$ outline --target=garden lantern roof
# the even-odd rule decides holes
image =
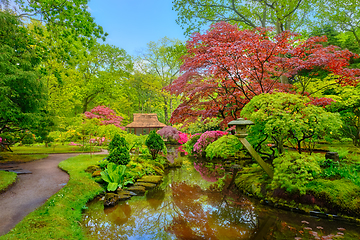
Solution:
[[[254,122],[250,121],[251,120],[246,120],[243,118],[239,118],[236,120],[234,120],[228,123],[228,126],[236,125],[241,126],[254,125]]]
[[[134,118],[134,121],[126,126],[128,128],[161,128],[166,126],[166,124],[159,122],[158,117],[157,119],[157,114],[149,114],[135,113],[133,114]]]

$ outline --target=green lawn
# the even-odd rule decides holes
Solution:
[[[17,174],[13,172],[9,172],[3,171],[0,170],[0,193],[1,193],[6,190],[9,186],[15,182],[17,177]]]
[[[3,160],[0,160],[0,163],[20,163],[29,162],[41,159],[47,158],[48,156],[48,154],[16,154],[9,152],[1,152],[0,154],[3,158]]]
[[[96,152],[101,151],[99,146],[92,146],[91,151],[89,147],[84,148],[80,146],[71,146],[67,144],[64,145],[60,144],[52,144],[52,146],[50,147],[46,147],[43,145],[20,146],[15,146],[11,148],[15,154],[37,154],[41,153],[42,154],[61,153],[80,152],[90,152],[94,151]]]
[[[47,239],[84,239],[84,235],[80,226],[81,218],[81,213],[87,202],[103,191],[102,187],[93,180],[89,174],[84,172],[87,166],[95,164],[106,156],[104,155],[95,155],[91,157],[90,155],[80,155],[60,162],[59,167],[69,173],[70,179],[67,185],[57,193],[47,200],[46,203],[27,216],[13,229],[7,234],[0,237],[0,239],[34,239],[38,240]]]

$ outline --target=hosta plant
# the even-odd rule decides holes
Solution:
[[[126,171],[126,166],[124,165],[117,165],[111,162],[110,162],[105,170],[100,173],[103,180],[108,183],[107,190],[108,191],[115,191],[119,188],[123,188],[126,184],[131,184],[134,182],[130,181],[125,181]]]

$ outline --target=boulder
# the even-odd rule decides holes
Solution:
[[[339,162],[340,158],[339,160],[339,154],[336,152],[326,152],[325,157],[325,159],[332,159],[334,161]]]
[[[95,171],[99,171],[100,170],[101,172],[101,168],[99,166],[95,165],[91,165],[85,169],[85,172],[87,172],[91,174],[95,172]]]
[[[144,186],[132,186],[128,188],[127,189],[127,190],[132,192],[140,196],[144,195],[146,190]]]
[[[144,176],[136,181],[139,182],[144,182],[157,184],[161,182],[163,177],[161,176],[157,176],[153,175],[155,176]]]
[[[145,187],[146,190],[148,190],[153,188],[157,185],[153,183],[141,182],[137,182],[136,181],[135,186],[141,186]]]
[[[104,206],[114,206],[119,200],[118,195],[114,193],[106,193],[104,201]]]
[[[100,175],[101,171],[102,170],[97,170],[92,173],[92,177],[99,177],[100,176],[101,178],[101,173]]]

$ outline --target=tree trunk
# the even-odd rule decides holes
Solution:
[[[166,125],[168,122],[168,111],[167,100],[168,100],[164,95],[164,120]]]

